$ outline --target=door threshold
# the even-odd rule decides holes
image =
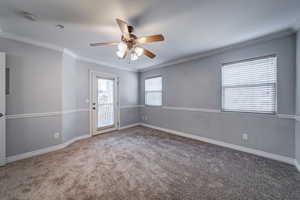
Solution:
[[[99,131],[96,132],[91,135],[94,136],[95,136],[110,132],[112,132],[118,130],[115,126],[114,128],[107,129]]]

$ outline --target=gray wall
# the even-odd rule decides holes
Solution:
[[[250,45],[242,48],[228,50],[222,53],[192,61],[183,63],[168,67],[156,69],[140,74],[140,103],[144,105],[144,78],[155,75],[162,75],[163,79],[163,106],[215,109],[221,110],[221,64],[229,62],[267,55],[276,54],[278,58],[278,112],[281,114],[294,114],[295,80],[295,35],[289,35],[281,38]],[[145,107],[140,110],[142,118],[147,115],[147,120],[144,118],[143,122],[164,128],[172,129],[217,140],[261,150],[268,152],[285,156],[294,157],[294,121],[289,119],[280,119],[276,116],[263,114],[229,113],[231,112],[215,113],[171,110],[159,107]],[[247,133],[249,136],[249,140],[246,144],[242,142],[242,133]]]
[[[8,115],[28,114],[33,113],[43,113],[67,111],[81,109],[88,109],[90,105],[86,101],[89,97],[89,70],[91,69],[96,71],[114,73],[120,76],[120,101],[121,105],[138,105],[138,74],[134,72],[123,71],[102,66],[86,62],[79,61],[68,55],[61,52],[48,49],[8,39],[0,38],[0,51],[7,53],[7,67],[10,68],[10,94],[6,96],[7,101],[6,110]],[[79,111],[77,112],[70,112],[48,116],[38,117],[18,117],[15,119],[7,119],[6,144],[7,152],[7,156],[11,156],[44,148],[63,143],[78,136],[89,134],[89,112],[85,111]],[[121,109],[121,126],[139,122],[138,108]],[[54,132],[60,132],[60,137],[56,139],[54,137]]]
[[[77,90],[76,83],[78,74],[76,68],[76,59],[68,54],[64,53],[62,61],[62,111],[74,110],[78,109],[77,102]],[[81,118],[88,115],[87,113],[79,112],[67,112],[62,114],[62,134],[61,132],[62,140],[65,142],[82,135],[85,135],[89,133],[88,129],[82,129],[82,122]]]
[[[10,94],[7,95],[6,110],[9,115],[28,113],[40,113],[57,111],[61,109],[61,87],[62,83],[61,76],[61,66],[62,54],[59,52],[11,40],[0,38],[0,51],[6,52],[7,66],[10,70]]]
[[[297,48],[296,53],[297,57],[296,74],[296,110],[295,115],[299,117],[296,118],[298,118],[295,123],[295,155],[296,159],[300,164],[300,120],[299,122],[300,116],[299,118],[300,114],[300,31],[298,31],[297,36]]]
[[[10,70],[10,94],[6,96],[6,115],[12,115],[30,113],[44,113],[57,111],[61,111],[61,100],[62,96],[61,89],[62,82],[61,77],[62,74],[61,67],[62,54],[59,52],[26,44],[21,42],[0,38],[0,51],[6,52],[7,66]],[[54,140],[53,133],[61,131],[61,116],[57,116],[33,118],[7,119],[6,144],[6,151],[8,156],[19,154],[62,143],[60,138]]]

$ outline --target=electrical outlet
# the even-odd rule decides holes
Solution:
[[[246,143],[248,140],[248,134],[247,133],[243,133],[242,136],[242,140]]]
[[[148,119],[148,117],[146,116],[144,116],[144,120],[147,121]]]
[[[54,138],[57,139],[60,137],[60,133],[59,132],[55,132],[54,134]]]

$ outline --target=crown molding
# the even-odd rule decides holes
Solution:
[[[63,48],[63,54],[69,55],[70,56],[74,58],[74,59],[78,59],[78,58],[77,54],[76,54],[70,50],[65,48],[64,50]]]
[[[81,56],[77,56],[77,60],[78,60],[91,63],[99,65],[108,67],[117,69],[122,70],[134,72],[138,72],[138,70],[134,69],[127,68],[123,67],[119,67],[114,65],[109,64],[105,62],[100,61],[93,59]]]
[[[117,69],[127,71],[137,72],[139,70],[127,68],[123,67],[119,67],[108,63],[93,59],[87,57],[81,56],[73,52],[72,50],[49,43],[39,41],[29,38],[17,35],[17,34],[6,32],[1,32],[0,30],[0,38],[4,38],[13,40],[36,46],[45,48],[60,52],[64,54],[66,54],[74,58],[74,59],[92,63],[99,65]]]
[[[20,36],[16,34],[7,32],[0,32],[0,37],[3,38],[9,39],[25,43],[30,44],[36,46],[45,48],[61,52],[65,51],[64,50],[64,48],[60,47],[59,46],[48,43],[43,42],[31,39],[26,37]]]
[[[229,50],[237,49],[242,48],[247,46],[269,41],[280,38],[288,36],[293,34],[296,32],[294,28],[292,29],[288,29],[274,33],[266,35],[256,38],[248,40],[238,42],[234,44],[229,45],[219,48],[203,52],[196,55],[190,56],[188,56],[172,61],[144,68],[139,70],[139,72],[145,72],[150,71],[154,69],[161,68],[173,65],[179,64],[196,60],[218,54],[220,54]]]

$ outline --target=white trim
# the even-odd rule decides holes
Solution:
[[[298,171],[300,172],[300,165],[296,159],[294,160],[294,164]]]
[[[143,105],[124,105],[119,107],[122,109],[133,108],[135,108],[143,107]]]
[[[20,160],[28,158],[35,156],[40,155],[54,151],[56,151],[60,149],[62,149],[79,140],[80,140],[91,137],[89,136],[91,135],[84,135],[72,139],[64,143],[53,146],[52,146],[45,148],[37,150],[30,152],[19,154],[14,156],[10,156],[6,158],[7,163],[9,163]]]
[[[64,50],[63,48],[63,53],[68,55],[74,58],[75,59],[79,58],[78,57],[75,53],[70,50],[65,48]]]
[[[60,47],[59,46],[48,43],[35,40],[21,36],[12,33],[6,32],[0,32],[0,37],[3,38],[9,39],[25,43],[30,44],[36,46],[45,48],[61,52],[65,51],[64,50],[64,48]]]
[[[6,163],[5,157],[4,159],[0,159],[0,167],[6,165],[7,161]]]
[[[300,122],[300,116],[296,115],[295,116],[295,120],[299,122]]]
[[[296,119],[296,116],[295,115],[283,114],[278,114],[276,115],[278,118],[289,119]]]
[[[0,30],[0,38],[4,38],[13,40],[36,46],[45,48],[57,51],[68,54],[69,55],[78,60],[79,60],[96,64],[104,66],[118,69],[122,70],[129,71],[137,72],[139,70],[128,68],[115,66],[105,62],[100,61],[86,57],[75,54],[74,52],[69,49],[55,45],[45,42],[43,42],[32,39],[15,34],[7,32],[1,32]]]
[[[91,111],[87,108],[83,108],[81,109],[66,110],[64,111],[60,114],[67,114],[79,112],[87,112]]]
[[[139,126],[142,124],[140,123],[135,123],[133,124],[132,124],[120,127],[119,130],[122,130],[134,127]]]
[[[6,119],[13,119],[30,118],[36,118],[45,117],[61,115],[66,114],[78,112],[89,112],[89,109],[87,108],[83,108],[81,109],[77,109],[61,111],[48,112],[42,113],[30,113],[20,114],[10,115],[6,115]]]
[[[244,152],[252,154],[271,159],[275,160],[294,165],[295,163],[293,158],[279,155],[270,153],[263,151],[237,145],[224,142],[215,140],[213,139],[203,137],[190,134],[169,129],[162,128],[157,126],[149,125],[150,124],[141,123],[141,125],[147,127],[155,129],[173,134],[180,136],[197,140],[209,143],[220,146],[225,147]]]
[[[119,129],[121,125],[121,109],[120,104],[121,106],[120,100],[121,102],[120,91],[120,79],[121,78],[117,77],[117,82],[116,86],[117,84],[118,94],[117,92],[118,98],[117,96],[118,100],[117,104],[118,108],[118,117],[117,115],[118,119],[118,124],[117,129]]]
[[[198,108],[186,107],[180,107],[164,106],[161,108],[171,110],[176,110],[191,111],[205,112],[220,113],[221,111],[222,110],[214,109]]]
[[[232,113],[230,112],[224,112],[218,109],[214,109],[200,108],[186,107],[168,106],[163,106],[159,108],[170,110],[186,111],[201,112],[218,113]],[[283,119],[296,119],[298,121],[300,120],[300,116],[291,115],[285,114],[280,114],[272,115],[266,114],[266,116],[273,117],[277,117]],[[140,107],[151,108],[153,107],[149,106],[140,105]],[[261,114],[255,113],[246,113],[249,114],[256,114],[260,115]],[[243,112],[239,112],[242,114],[243,114]],[[237,113],[239,113],[238,111]]]
[[[92,136],[95,136],[100,135],[104,133],[115,131],[119,129],[120,128],[116,125],[115,127],[101,130],[93,133]]]
[[[5,165],[6,161],[6,120],[5,115],[6,111],[6,107],[5,84],[6,83],[5,78],[6,80],[5,73],[6,61],[6,57],[4,52],[0,52],[0,96],[0,111],[4,116],[3,115],[0,119],[0,166],[1,166]]]
[[[55,112],[38,113],[32,113],[20,114],[10,115],[6,115],[6,119],[14,119],[29,118],[37,118],[44,117],[55,116],[60,115],[63,113],[60,111],[57,111]]]
[[[93,107],[92,103],[93,99],[93,71],[91,70],[89,70],[89,110],[90,108],[89,117],[89,127],[90,133],[89,133],[91,137],[93,134],[93,113],[92,111]]]
[[[161,68],[169,66],[183,63],[188,62],[202,58],[222,53],[229,50],[234,49],[242,48],[247,46],[269,41],[279,38],[283,37],[288,36],[295,33],[295,31],[293,30],[286,30],[278,32],[269,34],[261,37],[255,38],[248,40],[239,41],[239,42],[226,46],[220,48],[214,49],[197,54],[198,55],[184,57],[179,59],[160,64],[144,68],[139,70],[140,72],[144,72],[152,70],[157,68]]]

